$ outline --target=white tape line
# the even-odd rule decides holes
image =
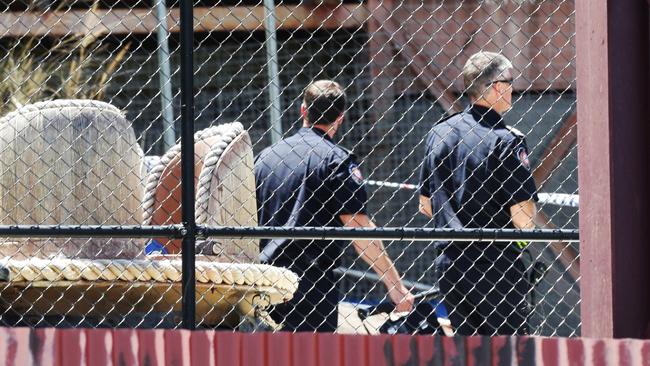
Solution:
[[[538,195],[540,204],[541,203],[553,205],[575,207],[579,207],[579,195],[575,194],[551,193],[539,193]]]
[[[579,195],[574,194],[554,193],[539,193],[538,196],[540,204],[545,204],[569,207],[579,207]],[[365,180],[365,184],[372,186],[394,188],[399,189],[416,190],[420,187],[414,184],[372,180]]]
[[[396,188],[401,189],[416,190],[419,188],[417,185],[406,183],[399,183],[383,181],[370,180],[366,180],[365,183],[369,185],[384,187]]]

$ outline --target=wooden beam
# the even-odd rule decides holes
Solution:
[[[386,117],[387,113],[393,106],[396,94],[396,89],[395,82],[398,78],[399,68],[391,66],[394,61],[395,55],[390,40],[390,35],[383,30],[383,23],[379,22],[372,16],[366,24],[369,40],[367,44],[368,55],[371,61],[369,65],[372,79],[370,86],[372,98],[372,104],[370,110],[372,121],[377,122]],[[378,11],[383,5],[383,0],[367,0],[366,5],[371,13]]]
[[[580,259],[579,254],[569,243],[557,241],[555,242],[550,242],[548,248],[559,261],[565,269],[567,273],[573,281],[578,282],[580,278]],[[556,229],[556,226],[551,221],[549,217],[543,212],[539,211],[537,215],[538,225],[545,229]]]
[[[577,141],[577,113],[574,113],[565,120],[560,128],[553,137],[546,148],[542,156],[541,163],[537,166],[533,172],[534,179],[539,189],[541,189],[555,170],[575,145]],[[580,262],[579,253],[567,243],[559,242],[551,242],[548,247],[565,268],[572,279],[577,282],[580,277]],[[545,228],[554,229],[556,228],[547,215],[540,211],[538,214],[538,219]]]
[[[145,8],[112,9],[52,11],[44,12],[0,12],[0,37],[43,36],[91,35],[118,34],[147,34],[155,32],[156,20],[153,10]],[[322,29],[355,28],[361,27],[369,17],[368,9],[360,3],[333,7],[276,6],[277,29]],[[195,29],[199,32],[222,31],[245,31],[264,30],[264,8],[260,6],[248,7],[240,6],[238,7],[198,7],[194,9]],[[179,32],[179,8],[171,8],[167,21],[170,32]]]
[[[543,187],[547,180],[575,145],[577,141],[577,114],[575,112],[565,120],[560,128],[555,134],[546,148],[542,156],[540,164],[534,169],[533,176],[540,189]]]
[[[425,15],[423,19],[418,19],[416,29],[408,29],[409,22],[404,23],[403,19],[414,21],[410,17],[416,18],[421,12],[410,14],[394,0],[385,0],[370,13],[373,19],[381,24],[380,30],[387,33],[387,38],[392,44],[392,48],[400,50],[397,57],[403,58],[415,80],[428,89],[445,111],[450,114],[462,110],[462,105],[454,93],[453,86],[447,84],[439,78],[437,66],[432,63],[431,56],[425,51],[430,43],[429,35],[420,24],[430,23],[430,15]],[[416,37],[415,34],[424,34],[424,37]]]

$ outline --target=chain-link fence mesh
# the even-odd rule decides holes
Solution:
[[[200,1],[194,1],[194,80],[196,223],[207,227],[232,226],[342,226],[345,215],[362,211],[377,227],[483,229],[521,228],[513,224],[512,197],[498,201],[515,178],[533,182],[538,198],[537,228],[578,229],[575,94],[575,27],[573,1],[472,2],[452,1]],[[2,225],[182,225],[180,181],[180,30],[178,1],[15,0],[0,6],[0,90],[3,119],[0,124]],[[270,323],[284,323],[284,329],[425,333],[439,329],[438,318],[448,318],[459,333],[508,334],[528,329],[531,334],[570,336],[580,335],[578,244],[533,241],[523,248],[507,243],[458,241],[447,246],[431,241],[383,241],[386,255],[381,255],[376,241],[337,242],[289,239],[204,239],[197,241],[197,326],[212,328],[267,329]],[[104,238],[4,238],[2,245],[3,265],[8,271],[2,290],[2,322],[34,326],[107,326],[180,327],[181,287],[180,240],[161,235],[156,239]],[[337,80],[348,97],[343,122],[330,140],[316,128],[302,129],[304,88],[317,79]],[[464,93],[463,66],[478,51],[495,51],[509,59],[513,67],[480,73],[484,102],[501,103],[512,87],[512,108],[499,120],[464,109],[475,99]],[[388,290],[381,282],[391,284],[390,260],[412,294],[442,287],[415,300],[419,310],[406,317],[386,319],[381,306],[399,297],[399,289]],[[431,198],[432,220],[418,211],[421,193]],[[509,157],[522,164],[500,181],[496,172],[509,164]],[[476,224],[489,205],[498,206],[487,224]],[[435,175],[438,182],[423,190],[422,171]],[[529,278],[536,270],[540,275],[535,283]],[[279,306],[297,289],[293,300]],[[521,132],[507,130],[503,122]]]

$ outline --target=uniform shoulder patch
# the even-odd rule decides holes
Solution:
[[[360,170],[357,164],[355,163],[350,163],[349,167],[348,168],[350,175],[353,181],[360,185],[363,184],[364,179]]]
[[[519,130],[509,125],[504,126],[512,133],[516,136],[519,137],[525,137],[525,135]]]

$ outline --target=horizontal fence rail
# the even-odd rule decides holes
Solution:
[[[181,225],[154,226],[116,225],[0,225],[0,236],[7,237],[59,237],[63,238],[68,237],[79,237],[83,238],[96,237],[144,238],[161,237],[167,237],[181,239],[187,235],[185,228]]]
[[[261,239],[284,238],[315,240],[351,240],[360,239],[371,240],[375,239],[382,240],[430,241],[434,240],[447,241],[484,241],[509,242],[521,240],[540,241],[556,241],[575,242],[579,241],[578,230],[555,229],[551,230],[482,229],[445,229],[423,228],[364,228],[360,229],[333,227],[289,227],[285,228],[273,227],[198,227],[198,236],[202,238],[250,238]]]

